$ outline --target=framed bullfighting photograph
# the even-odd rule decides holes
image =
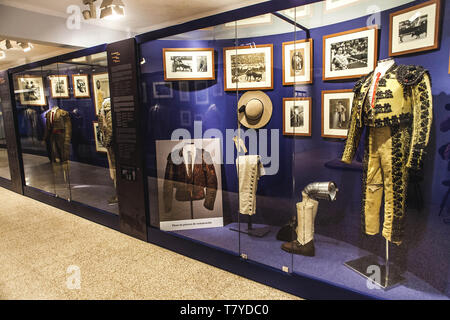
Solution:
[[[73,89],[74,97],[77,98],[88,98],[90,97],[89,76],[86,74],[73,74],[72,77]]]
[[[95,107],[95,114],[98,115],[101,109],[103,102],[105,99],[110,97],[109,78],[108,73],[100,73],[98,74],[93,74],[92,77],[93,88]]]
[[[256,90],[273,89],[273,44],[266,44],[264,45],[256,45],[224,48],[224,91],[241,90]]]
[[[97,121],[94,121],[93,123],[94,135],[96,150],[97,152],[106,153],[107,153],[107,150],[103,143],[104,143],[104,138],[102,133],[100,130],[99,125]]]
[[[311,84],[313,81],[313,39],[306,39],[293,42],[284,42],[282,45],[283,69],[283,85],[304,84]]]
[[[164,77],[165,81],[180,80],[211,80],[215,79],[214,54],[214,49],[210,48],[190,48],[186,49],[178,48],[163,48]]]
[[[23,105],[39,106],[43,106],[47,105],[47,102],[44,89],[43,77],[29,76],[21,76],[17,78],[18,83],[18,87],[20,95],[20,103]]]
[[[431,0],[415,6],[390,14],[390,29],[389,56],[395,56],[413,53],[435,49],[439,48],[439,42],[440,10],[441,4],[441,0]]]
[[[322,91],[322,137],[329,138],[346,138],[347,136],[350,123],[351,110],[353,101],[354,93],[352,89],[347,89],[341,90]]]
[[[311,136],[312,118],[312,99],[309,97],[305,98],[283,98],[283,135],[304,136]]]
[[[323,37],[323,80],[333,80],[358,78],[371,72],[376,67],[377,57],[378,31],[378,26],[371,26],[329,35]]]
[[[69,98],[69,94],[68,77],[67,75],[53,75],[49,77],[50,81],[51,94],[52,98]]]

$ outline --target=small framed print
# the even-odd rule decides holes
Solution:
[[[439,32],[441,9],[441,0],[431,0],[415,6],[390,14],[390,29],[389,56],[395,56],[425,51],[439,48]]]
[[[211,80],[215,79],[214,49],[210,48],[163,48],[164,79],[165,81],[180,80]]]
[[[304,84],[311,84],[313,81],[313,39],[306,39],[293,42],[284,42],[282,45],[283,67],[283,85]]]
[[[21,76],[17,78],[18,84],[18,89],[15,93],[19,93],[20,101],[21,105],[39,106],[43,106],[47,105],[47,100],[45,94],[43,78],[34,76]]]
[[[283,135],[302,136],[311,136],[312,118],[312,100],[309,96],[308,98],[283,98]]]
[[[332,80],[359,78],[369,73],[375,69],[377,61],[378,26],[371,26],[329,35],[323,37],[323,81]]]
[[[354,95],[353,89],[346,89],[344,90],[340,90],[322,91],[322,137],[329,138],[346,138],[347,136],[351,118],[351,111]]]
[[[98,122],[94,121],[93,124],[94,135],[95,141],[96,150],[97,152],[106,153],[107,151],[106,147],[103,145],[104,139],[103,135],[99,128]]]
[[[51,97],[54,98],[69,98],[69,93],[68,76],[66,75],[51,75],[53,76],[49,76],[50,81],[51,93]]]
[[[173,89],[172,82],[153,82],[153,97],[156,98],[172,98],[173,96]]]
[[[92,76],[92,80],[94,91],[95,112],[97,116],[98,114],[101,109],[103,102],[105,99],[110,97],[110,95],[109,78],[108,73],[100,73],[98,74],[93,74]]]
[[[73,74],[72,76],[72,80],[74,96],[76,98],[90,98],[89,75],[85,74]]]
[[[228,47],[223,49],[224,55],[224,91],[243,90],[256,90],[273,89],[273,44],[266,44],[264,45],[256,45],[236,47]]]

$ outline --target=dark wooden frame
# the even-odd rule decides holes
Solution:
[[[324,138],[343,138],[343,139],[347,138],[347,135],[343,136],[335,135],[329,135],[324,133],[324,100],[325,94],[333,94],[344,93],[353,92],[353,89],[340,89],[338,90],[323,90],[321,94],[322,99],[321,100],[321,136]],[[350,108],[350,116],[352,110]],[[352,107],[352,105],[349,106]]]
[[[323,56],[322,65],[322,75],[323,81],[359,78],[367,74],[358,74],[345,76],[335,77],[330,77],[326,78],[325,75],[326,65],[325,60],[326,62],[326,55],[327,53],[325,49],[326,47],[326,41],[331,38],[334,38],[340,36],[364,31],[368,31],[373,30],[374,34],[374,58],[372,70],[374,70],[376,66],[378,58],[378,41],[379,25],[372,25],[374,26],[365,27],[346,31],[328,35],[323,36],[323,49],[322,58]]]
[[[180,81],[184,80],[188,81],[193,80],[214,80],[215,78],[215,53],[213,48],[163,48],[163,60],[164,76],[164,80],[167,81]],[[169,78],[167,77],[166,66],[166,55],[165,57],[166,52],[182,52],[184,51],[191,52],[195,52],[202,51],[211,52],[212,56],[212,77],[202,77],[182,78]]]
[[[45,84],[44,79],[42,76],[26,75],[20,75],[16,77],[18,88],[21,88],[19,84],[21,78],[41,78],[43,87],[42,86],[42,91],[45,103],[43,104],[35,104],[23,103],[22,97],[23,93],[21,93],[19,94],[20,104],[26,106],[47,106],[48,102],[47,100],[47,96],[45,94]]]
[[[239,91],[262,90],[272,90],[274,86],[274,84],[273,77],[274,79],[273,70],[273,44],[262,44],[264,45],[247,46],[231,47],[227,47],[223,48],[223,60],[224,82],[224,91],[234,91],[238,90]],[[226,56],[226,52],[231,50],[235,51],[239,51],[241,49],[249,49],[252,48],[270,48],[271,59],[270,57],[271,64],[270,68],[271,70],[271,85],[266,87],[244,88],[246,87],[240,88],[242,87],[227,88],[227,76],[226,69],[227,71]]]
[[[65,99],[70,98],[69,83],[69,77],[66,75],[50,75],[49,78],[50,90],[50,94],[53,99]],[[54,78],[66,78],[67,95],[57,95],[59,96],[53,95],[53,87],[52,83]]]
[[[292,136],[311,136],[312,134],[312,98],[310,97],[293,97],[291,98],[283,98],[283,127],[283,135]],[[286,120],[285,116],[286,108],[286,102],[289,101],[308,101],[309,103],[309,129],[308,133],[287,133],[285,130],[286,125],[285,120]]]
[[[282,68],[283,72],[282,77],[283,85],[306,84],[312,84],[313,82],[313,65],[314,67],[313,61],[314,57],[313,56],[313,40],[314,39],[310,38],[309,39],[299,40],[287,42],[283,42],[282,45]],[[301,81],[289,82],[285,81],[285,53],[286,55],[285,47],[288,45],[296,44],[299,43],[309,43],[310,47],[310,80],[308,81]]]
[[[426,51],[438,49],[440,45],[439,41],[440,33],[440,24],[442,15],[441,12],[441,0],[431,0],[426,2],[425,2],[418,5],[395,12],[390,14],[389,40],[389,56],[397,56]],[[408,12],[414,11],[427,6],[434,5],[432,4],[436,4],[435,32],[434,45],[431,46],[414,49],[393,53],[392,50],[393,24],[394,17]]]
[[[73,92],[74,97],[78,99],[87,98],[91,98],[90,85],[89,79],[89,75],[87,74],[72,74],[72,78]],[[82,77],[80,76],[86,77],[87,81],[86,80],[87,88],[87,96],[78,96],[76,93],[76,88],[75,77]]]

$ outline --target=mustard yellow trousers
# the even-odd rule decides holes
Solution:
[[[408,178],[408,170],[406,166],[407,159],[411,142],[411,130],[409,125],[394,125],[390,126],[377,128],[373,127],[368,127],[368,134],[366,138],[366,147],[364,159],[363,186],[362,222],[363,230],[367,235],[374,235],[380,233],[380,211],[384,193],[384,219],[382,231],[382,236],[391,242],[399,245],[402,241],[404,230],[404,220]]]

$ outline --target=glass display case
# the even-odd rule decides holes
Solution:
[[[6,139],[5,132],[5,128],[3,112],[3,108],[1,98],[0,100],[0,177],[10,180],[11,180],[11,176],[10,172],[8,155],[7,152]]]
[[[450,8],[439,1],[395,1],[367,1],[325,1],[187,32],[140,44],[142,99],[146,124],[145,141],[150,215],[149,227],[159,229],[177,237],[191,240],[294,275],[302,275],[373,297],[391,299],[448,299],[450,295],[449,279],[450,259],[449,213],[447,203],[449,180],[447,126],[450,76],[438,61],[449,61]]]
[[[18,124],[26,185],[38,189],[69,201],[75,201],[114,214],[118,214],[118,203],[115,185],[115,159],[112,147],[113,132],[111,116],[111,105],[109,97],[109,86],[106,51],[90,55],[45,65],[13,74],[13,78]]]

